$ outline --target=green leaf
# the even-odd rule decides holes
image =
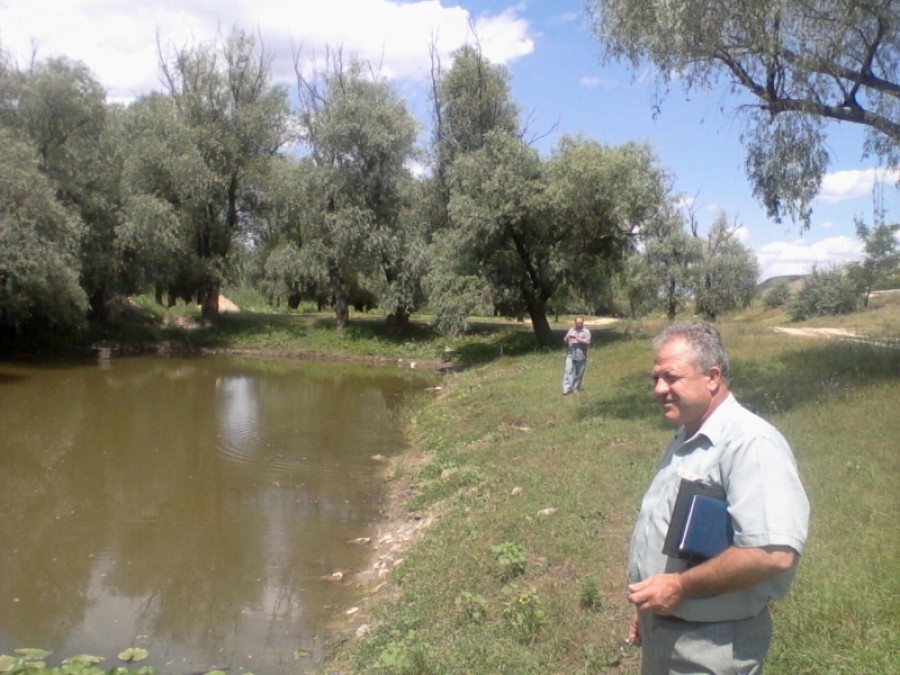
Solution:
[[[53,652],[37,648],[24,648],[15,650],[16,653],[22,655],[23,658],[31,660],[34,659],[42,659],[52,654]]]
[[[22,660],[8,655],[2,654],[4,655],[0,655],[0,673],[6,673],[11,671],[19,665]]]
[[[123,661],[130,662],[134,662],[141,661],[149,657],[149,653],[146,649],[134,647],[131,647],[119,653],[118,658]]]
[[[101,662],[104,658],[90,655],[83,654],[81,655],[77,655],[66,659],[62,661],[62,666],[90,666]]]

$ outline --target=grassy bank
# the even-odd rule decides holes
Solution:
[[[529,353],[499,356],[489,363],[447,376],[440,396],[428,406],[411,412],[408,422],[415,450],[425,457],[420,466],[396,477],[414,483],[407,509],[441,514],[437,522],[413,548],[368,610],[369,634],[338,655],[328,672],[447,673],[546,673],[637,672],[638,652],[621,646],[630,609],[625,599],[624,562],[636,507],[672,430],[663,425],[649,388],[650,336],[656,326],[622,325],[596,330],[584,393],[560,397],[561,354]],[[768,673],[886,673],[900,670],[900,626],[895,603],[900,591],[896,518],[898,502],[897,402],[900,398],[900,350],[850,343],[779,336],[769,327],[745,320],[721,325],[733,362],[733,388],[737,396],[776,424],[793,444],[812,505],[811,535],[792,594],[774,607],[776,631]]]

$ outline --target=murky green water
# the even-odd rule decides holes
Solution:
[[[160,673],[197,673],[216,667],[267,673],[306,673],[320,663],[331,632],[363,593],[353,577],[370,567],[372,547],[347,542],[374,534],[383,493],[382,465],[371,457],[397,453],[403,442],[394,414],[407,395],[428,385],[399,371],[330,364],[257,360],[123,358],[104,363],[46,366],[0,365],[0,654],[22,647],[50,648],[58,658],[84,653],[105,657],[104,668],[117,666],[116,654],[130,646],[146,647]],[[324,580],[335,572],[344,572],[344,583]]]

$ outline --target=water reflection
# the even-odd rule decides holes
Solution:
[[[425,385],[395,372],[306,363],[236,362],[219,359],[183,360],[115,359],[107,366],[42,367],[0,366],[0,469],[5,481],[0,497],[0,532],[5,550],[0,559],[0,653],[24,646],[41,646],[63,657],[86,652],[105,657],[104,667],[113,667],[116,653],[131,645],[146,647],[160,673],[201,672],[214,666],[268,673],[299,673],[311,668],[323,655],[329,625],[357,600],[360,590],[351,583],[335,585],[323,579],[338,569],[351,576],[367,566],[372,551],[346,542],[369,534],[377,518],[382,484],[371,455],[394,453],[402,441],[392,415],[408,393]]]

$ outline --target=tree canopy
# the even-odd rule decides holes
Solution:
[[[900,169],[900,5],[894,0],[729,0],[723,3],[700,0],[586,0],[595,32],[608,58],[626,58],[635,66],[646,61],[654,64],[665,81],[678,80],[687,88],[711,88],[724,78],[733,90],[750,94],[752,102],[741,106],[748,116],[746,172],[755,192],[772,217],[779,220],[786,214],[808,227],[811,207],[828,164],[825,122],[834,121],[859,125],[868,131],[863,153],[877,157],[887,168]]]

